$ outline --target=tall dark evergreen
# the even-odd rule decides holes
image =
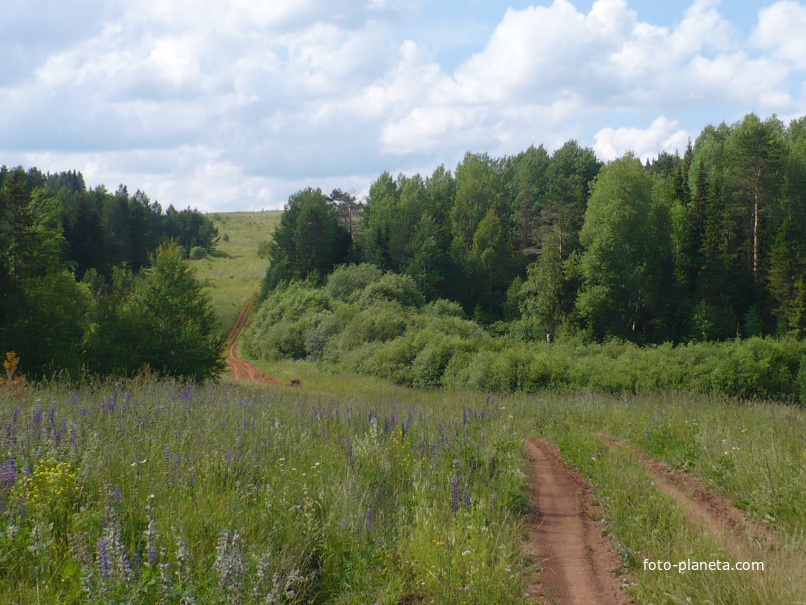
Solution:
[[[351,239],[348,231],[341,222],[332,201],[318,189],[307,188],[290,196],[279,224],[275,230],[269,249],[270,263],[262,285],[261,295],[264,299],[280,282],[309,279],[318,283],[338,264],[350,261]]]

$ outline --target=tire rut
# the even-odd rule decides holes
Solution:
[[[618,563],[607,537],[603,535],[601,523],[595,519],[601,518],[601,506],[594,505],[593,488],[562,461],[557,448],[545,440],[531,439],[525,444],[531,464],[531,501],[535,511],[527,523],[532,538],[527,545],[527,553],[539,560],[541,568],[541,581],[531,583],[527,588],[529,594],[539,603],[566,605],[620,605],[630,602],[617,575]]]
[[[755,543],[767,547],[780,547],[784,542],[781,536],[764,525],[751,520],[727,498],[714,490],[695,477],[683,471],[673,469],[653,458],[638,448],[605,435],[599,435],[600,439],[610,447],[626,448],[633,452],[643,465],[660,491],[672,497],[684,512],[691,523],[714,536],[725,540],[729,552],[738,557],[747,557],[750,543]]]
[[[238,353],[238,333],[244,327],[247,320],[248,312],[252,304],[250,301],[241,311],[230,333],[221,348],[226,348],[227,343],[231,343],[228,350],[228,355],[226,362],[231,369],[235,378],[247,380],[253,382],[278,386],[298,386],[301,384],[299,380],[292,380],[289,384],[275,377],[269,376],[261,372],[257,367],[241,358]]]

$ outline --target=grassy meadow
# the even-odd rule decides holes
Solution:
[[[266,271],[269,260],[258,258],[257,251],[260,244],[271,237],[275,227],[279,222],[282,211],[258,211],[250,212],[215,213],[210,215],[219,233],[220,240],[215,253],[204,258],[190,261],[191,265],[196,269],[198,277],[209,285],[208,293],[219,320],[219,328],[224,337],[228,333],[243,306],[254,296]]]
[[[547,437],[594,484],[605,511],[605,523],[638,603],[796,603],[806,595],[806,469],[803,438],[806,415],[799,407],[680,395],[614,397],[599,395],[490,396],[472,392],[409,389],[359,375],[328,376],[307,363],[284,363],[263,369],[303,377],[302,389],[261,387],[225,383],[197,387],[148,379],[71,388],[58,384],[29,387],[22,396],[0,396],[0,492],[4,501],[0,525],[0,592],[7,603],[525,603],[524,587],[539,564],[523,557],[524,520],[529,511],[523,440],[532,435]],[[659,492],[633,452],[607,446],[602,433],[627,442],[674,466],[688,470],[731,498],[753,518],[766,522],[784,537],[777,546],[748,541],[747,560],[765,562],[765,572],[652,572],[643,570],[642,560],[735,560],[724,537],[706,535],[687,520],[673,500]]]

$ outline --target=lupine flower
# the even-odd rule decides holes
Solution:
[[[465,490],[464,497],[464,506],[469,509],[471,508],[471,493],[469,488]]]
[[[460,505],[459,502],[459,488],[457,476],[453,476],[451,480],[452,496],[451,504],[451,508],[453,513],[458,513]]]
[[[42,418],[43,410],[41,403],[37,403],[34,413],[33,420],[35,425],[39,426],[42,422]]]
[[[4,486],[7,488],[13,487],[16,482],[17,470],[16,462],[13,456],[7,463],[0,465],[0,486]]]
[[[98,566],[102,579],[105,580],[109,577],[111,567],[109,557],[107,550],[107,540],[104,538],[99,539],[97,547],[98,551]]]
[[[114,412],[117,403],[117,399],[120,391],[119,388],[116,388],[112,395],[107,399],[104,405],[104,409],[109,412]]]

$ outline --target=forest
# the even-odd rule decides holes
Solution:
[[[702,391],[745,397],[806,398],[806,118],[785,125],[775,117],[763,120],[751,113],[733,125],[708,126],[682,155],[664,153],[643,163],[631,153],[603,165],[590,150],[571,140],[550,155],[544,147],[532,147],[516,156],[500,158],[468,153],[453,173],[440,166],[429,177],[383,174],[374,181],[364,205],[338,189],[328,196],[313,188],[292,194],[267,252],[271,260],[261,291],[263,302],[243,340],[247,351],[259,359],[310,359],[413,386],[466,388],[489,391],[531,391],[551,387],[613,392]]]
[[[61,372],[129,375],[147,365],[159,373],[196,378],[213,376],[222,366],[212,329],[213,317],[200,286],[183,262],[187,256],[214,252],[219,237],[211,220],[197,210],[163,209],[140,190],[131,196],[124,185],[113,194],[101,186],[88,190],[82,175],[74,171],[46,175],[37,169],[1,167],[0,175],[0,344],[3,352],[13,351],[23,362],[19,369],[34,378]]]
[[[553,339],[575,334],[597,342],[614,337],[640,344],[720,340],[766,335],[803,337],[806,322],[806,117],[785,125],[774,116],[763,121],[751,113],[738,123],[707,127],[682,155],[663,153],[644,164],[631,153],[604,165],[591,150],[572,140],[550,154],[542,145],[502,159],[469,152],[453,173],[441,165],[429,177],[381,174],[373,183],[364,204],[337,189],[329,197],[316,189],[301,190],[290,198],[270,250],[271,261],[261,294],[264,299],[279,283],[302,279],[318,285],[335,266],[346,263],[371,263],[379,269],[410,277],[426,301],[445,299],[458,302],[468,316],[482,324],[517,334],[529,339]]]
[[[749,114],[737,123],[706,127],[681,155],[664,153],[645,163],[630,153],[606,164],[572,139],[550,154],[542,145],[502,159],[469,152],[452,172],[442,164],[428,176],[381,173],[363,200],[341,190],[302,189],[290,197],[278,226],[261,247],[269,264],[257,302],[264,301],[244,342],[248,351],[261,358],[324,359],[405,383],[511,389],[567,384],[589,388],[603,387],[590,373],[573,370],[579,360],[592,355],[592,368],[608,366],[596,347],[610,346],[657,356],[657,345],[671,348],[761,338],[751,374],[762,375],[769,355],[785,367],[779,386],[759,388],[756,378],[728,378],[727,392],[767,396],[799,394],[801,344],[806,333],[806,117],[789,123]],[[212,220],[197,210],[165,210],[141,191],[89,189],[78,171],[44,174],[39,169],[1,168],[0,175],[0,340],[4,351],[15,351],[26,373],[38,377],[58,372],[130,375],[144,368],[168,375],[197,379],[215,377],[222,367],[212,311],[203,288],[183,259],[213,254],[219,237]],[[429,313],[465,323],[447,329],[447,335],[474,342],[442,347],[429,377],[413,378],[411,365],[427,344],[427,334],[414,338]],[[537,354],[552,370],[530,379],[513,377],[517,370],[492,371],[509,350],[524,353],[539,343],[558,345]],[[688,388],[686,379],[650,379],[649,385]],[[396,361],[370,362],[387,345],[396,351]],[[469,366],[496,378],[468,378]],[[728,364],[725,350],[711,347],[711,354]],[[699,382],[718,382],[711,368]],[[574,363],[563,370],[561,348]],[[636,390],[635,380],[612,387]]]

